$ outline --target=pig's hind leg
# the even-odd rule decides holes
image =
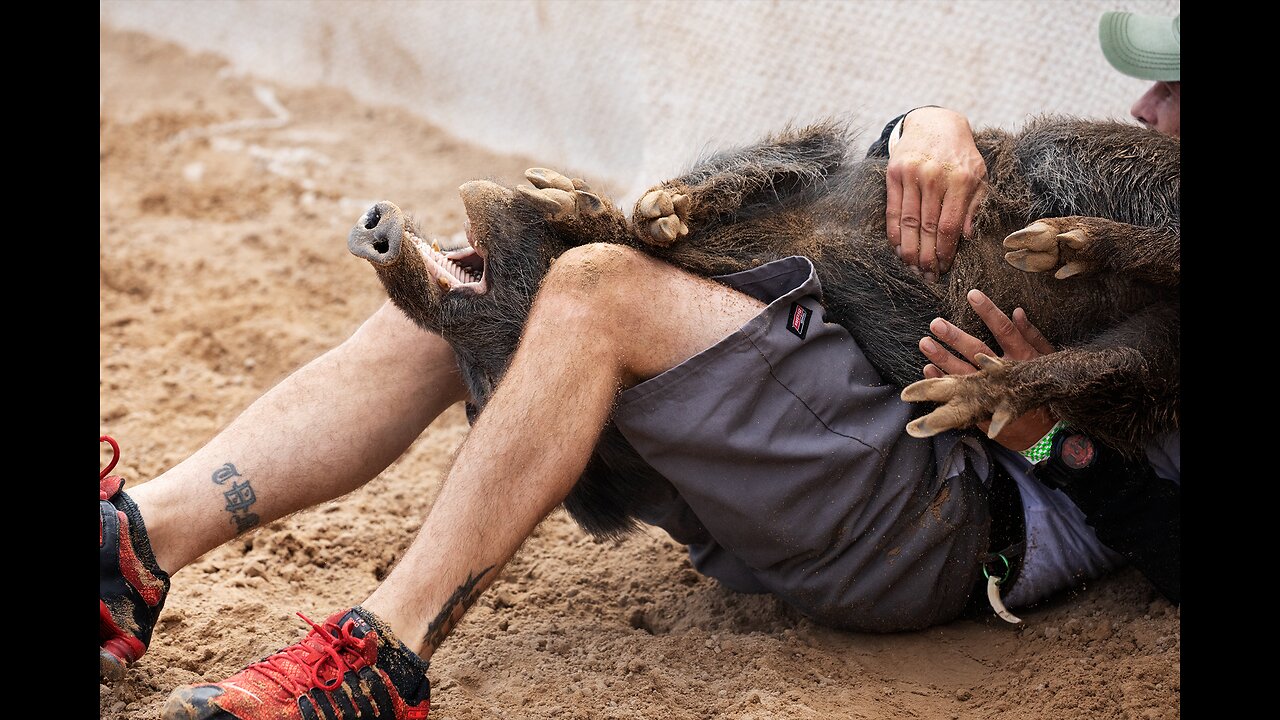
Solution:
[[[1070,216],[1041,219],[1005,238],[1006,260],[1015,267],[1026,272],[1054,272],[1054,276],[1060,280],[1075,276],[1107,271],[1118,273],[1125,278],[1164,287],[1177,287],[1180,279],[1180,233],[1174,228],[1136,226],[1096,217]]]

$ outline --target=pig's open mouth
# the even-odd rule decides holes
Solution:
[[[432,279],[447,291],[463,290],[479,295],[485,294],[488,289],[485,257],[472,241],[469,222],[465,223],[467,239],[466,246],[460,249],[442,250],[437,241],[426,241],[406,229],[405,236],[419,252]]]

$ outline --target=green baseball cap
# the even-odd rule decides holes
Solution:
[[[1099,37],[1103,53],[1109,62],[1122,73],[1136,78],[1159,81],[1180,81],[1180,14],[1173,17],[1122,12],[1108,12],[1103,14],[1099,24]]]

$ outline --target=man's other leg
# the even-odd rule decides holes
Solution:
[[[388,301],[343,343],[308,363],[263,395],[200,450],[153,480],[128,490],[142,513],[159,566],[170,574],[246,530],[345,494],[365,484],[396,459],[436,416],[466,396],[451,348],[438,336],[420,329]],[[242,510],[229,512],[226,492],[237,486],[250,490],[255,502]]]
[[[100,660],[102,677],[117,678],[145,652],[169,587],[169,576],[209,550],[254,527],[346,493],[364,484],[400,455],[438,414],[465,395],[452,351],[441,338],[417,328],[396,308],[387,302],[346,341],[295,372],[255,402],[199,451],[152,481],[122,491],[119,477],[103,477],[101,492]]]
[[[590,245],[573,249],[558,258],[537,296],[520,345],[506,375],[463,444],[421,532],[381,586],[360,606],[342,610],[298,643],[220,683],[178,687],[165,707],[165,720],[224,717],[229,710],[236,718],[278,717],[296,707],[348,702],[344,689],[363,678],[375,697],[390,697],[396,718],[424,718],[430,701],[425,662],[542,519],[563,500],[583,470],[620,390],[663,372],[722,339],[758,313],[760,302],[619,245]]]

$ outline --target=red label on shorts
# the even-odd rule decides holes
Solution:
[[[790,310],[788,322],[788,330],[803,340],[806,336],[812,311],[798,303],[792,303]]]

